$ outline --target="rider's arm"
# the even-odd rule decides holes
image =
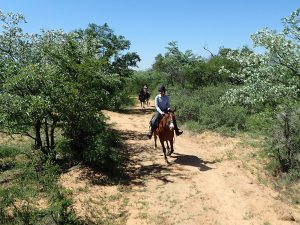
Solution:
[[[167,100],[166,104],[168,112],[170,109],[170,100],[169,96],[167,96]]]
[[[158,94],[155,98],[155,107],[157,111],[161,114],[163,114],[163,113],[159,107],[158,104]]]

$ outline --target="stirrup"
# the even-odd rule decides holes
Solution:
[[[152,136],[152,132],[149,132],[147,135],[147,136],[150,140]]]
[[[176,135],[178,136],[182,134],[183,132],[183,131],[179,129],[175,131]]]

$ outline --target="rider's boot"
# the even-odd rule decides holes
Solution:
[[[154,133],[150,130],[147,135],[148,138],[151,139],[153,134]]]
[[[176,120],[173,121],[174,125],[175,132],[178,137],[180,135],[184,132],[178,128]]]

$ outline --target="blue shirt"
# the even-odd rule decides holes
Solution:
[[[162,96],[160,95],[162,94],[158,94],[155,98],[155,106],[157,111],[161,114],[166,111],[170,108],[170,103],[169,96],[166,95]]]

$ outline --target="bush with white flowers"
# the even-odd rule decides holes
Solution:
[[[237,52],[230,51],[227,55],[228,59],[235,61],[241,66],[238,72],[233,72],[223,67],[220,72],[229,74],[233,77],[239,80],[241,84],[229,90],[222,98],[223,104],[240,104],[250,107],[255,105],[266,106],[271,106],[274,112],[276,123],[274,128],[272,137],[269,142],[268,155],[274,159],[270,161],[270,165],[275,172],[288,172],[292,178],[300,178],[300,121],[299,107],[300,97],[300,14],[300,9],[296,9],[289,17],[282,19],[284,28],[282,32],[277,32],[266,28],[257,32],[251,36],[255,47],[262,47],[266,51],[262,54],[256,54],[252,52],[241,50]]]
[[[238,51],[232,51],[227,54],[228,59],[232,60],[240,64],[240,68],[238,72],[233,72],[226,69],[222,68],[220,72],[227,72],[233,77],[237,78],[242,81],[242,85],[228,91],[222,99],[224,103],[239,103],[245,105],[253,105],[258,103],[265,104],[276,105],[288,100],[299,100],[300,94],[300,25],[300,21],[299,17],[300,9],[292,13],[290,17],[282,19],[284,27],[282,32],[277,32],[266,28],[257,32],[251,36],[255,47],[261,47],[265,49],[265,52],[261,54],[256,54],[252,52]]]

